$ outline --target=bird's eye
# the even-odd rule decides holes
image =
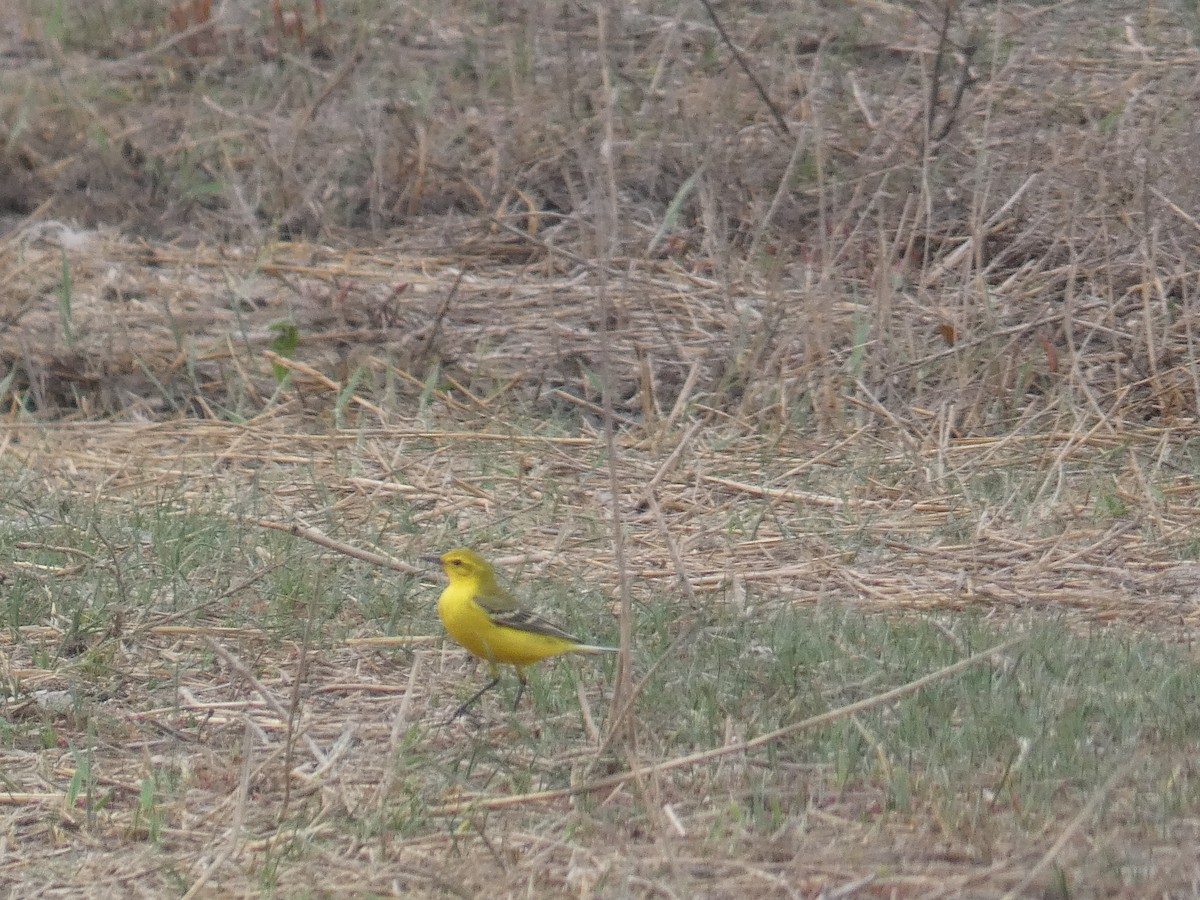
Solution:
[[[458,559],[453,559],[455,560],[451,560],[451,565],[457,566],[461,566],[462,565],[462,561]]]

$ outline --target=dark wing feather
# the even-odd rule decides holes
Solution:
[[[487,613],[493,622],[498,625],[529,633],[547,636],[579,644],[579,640],[539,615],[521,608],[516,598],[508,591],[498,585],[493,584],[476,594],[475,600]]]
[[[491,620],[497,625],[535,634],[543,635],[578,644],[579,640],[538,615],[529,611],[518,608],[513,610],[497,611],[488,610]]]

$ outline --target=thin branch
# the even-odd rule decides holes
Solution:
[[[1023,643],[1027,639],[1023,636],[1009,640],[894,689],[777,729],[750,740],[737,742],[713,749],[694,753],[655,764],[642,767],[573,787],[512,796],[479,799],[435,808],[430,812],[437,815],[456,815],[468,809],[496,809],[532,803],[555,800],[618,786],[632,780],[647,776],[708,763],[734,754],[746,752],[768,745],[792,734],[826,725],[843,718],[874,709],[919,692],[930,685],[960,673]]]
[[[723,40],[732,53],[739,66],[750,80],[762,100],[772,114],[777,128],[783,135],[790,136],[790,129],[782,114],[768,95],[763,85],[751,69],[747,61],[729,36],[709,0],[700,0],[708,15]]]
[[[365,550],[338,541],[313,528],[294,523],[290,524],[260,518],[256,523],[261,527],[285,532],[300,537],[344,555],[405,574],[419,574],[427,570],[400,561],[388,556]]]
[[[1100,804],[1117,784],[1139,760],[1139,754],[1131,753],[1117,765],[1106,780],[1097,788],[1084,806],[1066,827],[1054,843],[1016,886],[1006,893],[1001,900],[1012,900],[1019,896],[1026,896],[1026,890],[1057,857],[1075,834],[1092,816]]]
[[[612,396],[613,390],[611,342],[608,319],[612,310],[608,287],[608,266],[611,260],[617,225],[617,192],[614,160],[615,144],[611,98],[613,94],[607,48],[608,22],[606,10],[602,5],[598,15],[601,74],[605,100],[603,108],[604,135],[599,154],[603,177],[603,202],[599,204],[595,223],[598,256],[604,261],[596,270],[599,319],[597,334],[599,345],[603,426],[611,499],[611,522],[615,562],[618,574],[620,606],[619,611],[620,649],[611,707],[620,709],[631,692],[632,646],[632,605],[627,564],[625,554],[624,529],[621,511],[621,485],[619,452],[615,437],[615,416]],[[611,739],[613,727],[621,724],[620,719],[609,722]]]

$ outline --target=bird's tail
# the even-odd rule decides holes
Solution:
[[[614,647],[580,644],[578,644],[571,648],[570,652],[584,654],[596,654],[608,652],[619,652],[619,648]]]

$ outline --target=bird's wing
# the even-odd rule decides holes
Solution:
[[[519,604],[516,598],[508,591],[496,584],[475,592],[474,601],[490,615],[519,610]]]
[[[577,639],[538,614],[521,608],[515,597],[503,588],[498,586],[477,594],[475,600],[485,611],[494,624],[499,626],[560,639],[574,643],[581,643]]]
[[[539,615],[524,609],[517,609],[499,612],[489,612],[490,619],[497,625],[535,634],[551,637],[577,644],[581,642]]]

